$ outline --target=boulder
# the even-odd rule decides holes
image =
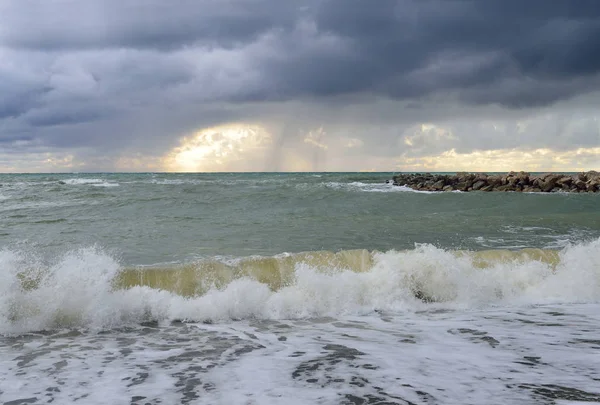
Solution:
[[[476,175],[474,173],[460,172],[458,173],[457,173],[455,177],[457,182],[460,183],[464,182],[465,183],[472,182],[476,179]]]
[[[518,173],[517,177],[519,184],[524,185],[529,185],[530,173],[522,171]]]
[[[486,185],[486,182],[482,180],[479,180],[474,183],[473,182],[472,189],[475,190],[479,190]]]
[[[587,180],[600,180],[600,173],[596,171],[590,171],[586,173]]]
[[[514,187],[509,184],[504,184],[506,185],[501,185],[494,188],[495,191],[501,191],[505,192],[508,191],[513,191],[514,189]]]
[[[550,175],[545,176],[544,181],[541,187],[541,190],[545,192],[550,192],[556,185],[561,176],[557,175],[550,174]]]
[[[487,179],[487,183],[493,186],[498,186],[503,184],[502,177],[500,176],[489,176]]]
[[[570,176],[562,176],[557,182],[557,183],[561,188],[566,189],[570,188],[570,187],[573,182],[573,178]]]
[[[442,190],[445,185],[445,183],[443,179],[439,179],[441,180],[437,180],[431,187],[435,190]]]
[[[551,192],[600,192],[600,172],[595,171],[583,172],[572,176],[563,174],[547,173],[540,175],[532,175],[525,171],[516,172],[512,171],[504,175],[489,175],[482,173],[475,173],[459,172],[453,175],[449,175],[425,173],[417,173],[413,174],[401,173],[393,176],[393,185],[405,185],[417,190],[442,191],[458,190],[463,191],[498,191]]]
[[[456,184],[455,185],[454,187],[458,190],[463,191],[467,191],[469,187],[469,186],[468,182],[460,182]]]

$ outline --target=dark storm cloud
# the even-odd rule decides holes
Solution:
[[[0,120],[10,118],[17,118],[36,105],[47,90],[41,82],[34,83],[23,80],[19,80],[15,75],[5,74],[0,69]]]
[[[217,1],[111,1],[68,2],[27,1],[6,3],[2,8],[0,38],[4,47],[57,52],[97,49],[148,49],[165,50],[196,46],[205,49],[236,49],[257,42],[261,35],[273,34],[274,38],[267,45],[273,49],[265,54],[249,54],[247,59],[259,82],[253,92],[226,93],[223,98],[233,101],[256,101],[290,99],[305,96],[319,97],[368,91],[398,99],[408,99],[444,91],[457,91],[468,101],[499,103],[515,107],[547,104],[584,90],[564,88],[556,83],[582,75],[595,75],[600,66],[600,15],[600,3],[593,0],[566,1],[462,0],[425,0],[421,1],[381,0],[375,3],[362,0],[324,0],[305,3],[258,0],[225,2]],[[518,99],[491,91],[487,100],[468,94],[481,86],[501,87],[506,79],[527,81],[532,78],[543,81]],[[148,70],[143,64],[122,72],[119,85],[126,86],[129,78],[143,77]],[[301,29],[303,25],[314,24],[313,33]],[[546,82],[554,91],[538,91]],[[150,83],[153,78],[147,77],[143,82]]]
[[[75,109],[68,111],[61,109],[58,113],[54,113],[30,116],[27,120],[33,127],[40,127],[66,125],[89,122],[99,120],[104,116],[101,111],[78,111]]]
[[[17,134],[13,134],[13,135],[0,138],[0,144],[4,145],[3,146],[3,147],[7,147],[15,145],[27,145],[33,141],[33,137],[31,135]]]
[[[591,88],[562,86],[560,82],[583,76],[597,74],[600,70],[600,54],[593,49],[600,49],[600,2],[594,1],[452,1],[424,1],[416,2],[385,0],[374,3],[357,0],[333,0],[322,3],[315,16],[319,31],[335,35],[351,49],[350,54],[331,63],[326,63],[318,80],[303,80],[297,88],[319,93],[322,89],[323,76],[331,78],[334,82],[354,83],[344,88],[348,91],[360,89],[403,99],[444,91],[458,91],[463,99],[486,103],[498,103],[513,107],[548,104]],[[495,90],[501,90],[506,80],[521,81],[531,90],[517,98]],[[294,61],[301,71],[315,73],[321,60],[307,58],[302,61]],[[487,100],[469,94],[477,91],[479,87],[489,88]],[[536,86],[530,86],[531,79],[541,82]],[[553,90],[544,90],[545,84]],[[299,74],[291,79],[303,76]]]
[[[187,131],[238,119],[308,121],[321,114],[320,124],[385,120],[388,128],[364,143],[375,151],[387,148],[381,139],[397,139],[417,121],[443,117],[448,106],[458,104],[468,109],[497,105],[509,111],[525,111],[551,106],[555,103],[600,90],[600,1],[594,0],[311,0],[302,2],[273,0],[206,0],[202,1],[124,0],[55,1],[27,0],[0,2],[0,142],[15,139],[24,133],[48,147],[91,146],[105,150],[169,148]],[[598,142],[594,130],[587,140],[577,141],[586,145]],[[353,113],[340,112],[355,102],[358,107]],[[385,108],[369,102],[375,99],[387,100]],[[473,143],[463,139],[460,147],[471,148]],[[311,105],[303,116],[301,104]],[[371,111],[363,115],[357,113],[362,107]],[[446,105],[431,106],[441,99]]]
[[[2,14],[1,20],[4,26],[2,33],[3,42],[8,46],[39,50],[65,50],[116,47],[145,48],[171,48],[198,43],[213,46],[221,46],[252,42],[260,33],[278,26],[292,24],[295,17],[296,7],[288,3],[268,0],[222,1],[218,0],[180,0],[173,2],[158,0],[105,0],[79,1],[73,0],[57,1],[24,0],[17,2],[8,2],[0,7]]]

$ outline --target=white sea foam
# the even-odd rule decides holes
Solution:
[[[331,189],[349,191],[359,192],[382,193],[404,192],[421,193],[428,194],[435,192],[427,191],[423,191],[411,189],[410,187],[404,186],[398,186],[388,183],[342,182],[325,182],[316,184],[317,187],[323,187]],[[311,184],[303,184],[297,187],[306,188],[315,187]]]
[[[171,179],[151,179],[153,180],[141,182],[146,183],[160,185],[175,185],[192,184],[196,184],[193,180]]]
[[[559,233],[552,228],[535,226],[524,226],[507,225],[500,228],[501,233],[508,234],[504,237],[489,237],[485,238],[480,236],[472,238],[478,245],[489,248],[500,249],[515,249],[529,247],[533,238],[545,249],[561,249],[570,246],[573,242],[591,240],[594,236],[594,231],[589,229],[571,229]]]
[[[115,290],[112,282],[120,270],[118,262],[100,250],[93,248],[71,251],[50,265],[33,255],[6,250],[0,251],[0,331],[5,333],[66,327],[104,328],[151,320],[169,321],[174,319],[224,321],[234,319],[290,319],[370,313],[375,310],[398,311],[413,311],[432,306],[443,308],[469,308],[556,303],[592,303],[600,301],[600,240],[572,246],[562,251],[557,266],[534,260],[500,261],[485,268],[475,265],[470,256],[457,257],[454,253],[424,244],[411,251],[375,254],[373,267],[364,273],[332,268],[325,272],[300,262],[296,265],[294,282],[274,292],[265,284],[247,277],[236,279],[220,289],[212,289],[200,296],[184,297],[168,291],[141,286]],[[434,302],[427,305],[416,296]],[[24,279],[32,280],[28,287]]]
[[[241,325],[235,325],[237,333],[255,337],[266,349],[253,351],[239,360],[218,368],[208,377],[218,388],[202,397],[201,403],[244,403],[245,398],[254,398],[257,403],[286,404],[320,403],[325,404],[342,403],[341,399],[351,394],[355,398],[376,398],[386,403],[511,404],[532,403],[530,387],[538,388],[553,381],[580,390],[596,391],[588,385],[594,376],[593,359],[585,357],[585,347],[571,347],[567,356],[565,346],[578,335],[574,329],[557,325],[557,319],[546,313],[554,308],[532,310],[527,316],[510,311],[496,312],[492,311],[457,314],[366,317],[345,317],[341,319],[311,323],[305,326],[288,322],[285,342],[278,341],[272,331]],[[593,308],[571,306],[567,309],[578,314],[577,325],[597,331]],[[545,363],[544,372],[540,372],[528,359],[542,358]],[[555,326],[551,332],[537,325],[552,322]],[[529,323],[513,323],[520,317]],[[347,353],[336,358],[336,350]],[[208,327],[198,326],[202,331]]]
[[[120,185],[117,183],[109,182],[105,180],[101,179],[91,178],[73,178],[71,179],[67,179],[62,182],[68,185],[88,185],[98,187],[117,187]]]
[[[98,334],[59,333],[11,339],[11,344],[0,345],[0,386],[3,400],[18,403],[70,403],[83,401],[88,404],[126,403],[262,404],[324,404],[356,403],[473,404],[508,405],[543,403],[567,404],[575,400],[597,403],[600,399],[597,386],[599,354],[595,351],[600,321],[596,305],[569,304],[563,305],[459,311],[429,311],[414,313],[375,313],[370,316],[340,316],[336,318],[272,321],[251,320],[213,324],[194,324],[119,330]]]

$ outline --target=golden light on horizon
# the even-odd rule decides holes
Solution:
[[[453,148],[438,155],[415,157],[404,157],[398,168],[405,171],[448,171],[501,172],[514,170],[539,171],[581,171],[597,169],[600,165],[600,147],[593,148],[579,148],[574,150],[560,151],[544,148],[525,150],[516,149],[502,150],[480,150],[467,153],[459,153]]]
[[[272,137],[262,126],[240,123],[224,125],[203,129],[190,136],[182,138],[179,146],[173,149],[163,160],[165,170],[173,172],[205,172],[257,170],[249,166],[256,155],[263,156],[266,148],[271,144]]]

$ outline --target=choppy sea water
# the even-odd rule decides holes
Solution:
[[[104,174],[0,175],[0,403],[167,404],[562,404],[600,402],[600,195],[590,194],[456,193],[419,193],[384,183],[392,173],[292,173],[288,174]]]

